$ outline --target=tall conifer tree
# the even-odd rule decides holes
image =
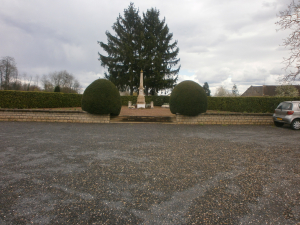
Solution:
[[[205,82],[203,86],[203,87],[205,91],[207,96],[210,96],[211,92],[209,88],[209,86],[207,82]]]
[[[164,89],[173,88],[176,82],[178,77],[177,75],[180,69],[180,65],[177,69],[172,69],[173,66],[177,65],[180,59],[176,58],[179,52],[179,48],[177,46],[177,41],[170,43],[173,37],[173,33],[169,33],[169,29],[165,22],[165,17],[161,22],[159,18],[160,13],[159,10],[152,8],[143,14],[144,36],[143,47],[144,64],[145,84],[146,94],[148,94],[148,90],[151,91],[151,94],[157,93],[159,90]]]
[[[112,27],[116,34],[115,37],[107,31],[106,33],[107,37],[108,43],[98,42],[105,52],[107,52],[108,56],[105,56],[99,53],[99,60],[101,61],[101,65],[108,68],[108,73],[105,74],[105,78],[111,81],[121,90],[125,89],[128,85],[130,88],[130,94],[132,95],[134,87],[138,87],[139,81],[139,74],[141,69],[140,60],[141,55],[142,29],[142,24],[140,16],[138,15],[139,11],[133,7],[135,4],[131,3],[128,8],[124,10],[124,19],[120,14],[117,20]]]
[[[139,88],[139,73],[142,68],[144,71],[144,83],[147,95],[151,89],[152,94],[160,90],[174,87],[180,67],[172,69],[179,61],[177,57],[179,50],[177,46],[177,41],[171,43],[173,34],[169,32],[169,28],[165,23],[165,19],[159,21],[159,11],[153,8],[147,11],[142,21],[138,14],[140,12],[135,8],[132,2],[128,8],[124,10],[124,19],[120,14],[112,28],[116,34],[115,36],[106,31],[108,43],[98,42],[108,56],[105,56],[99,53],[99,58],[102,66],[107,67],[108,71],[104,76],[111,81],[122,91],[129,86],[131,96],[134,89]]]

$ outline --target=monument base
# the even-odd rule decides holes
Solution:
[[[145,104],[141,103],[143,104],[140,103],[135,104],[137,105],[137,108],[145,108]]]

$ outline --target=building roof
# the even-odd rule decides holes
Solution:
[[[265,96],[274,96],[276,95],[276,91],[275,91],[277,86],[280,86],[278,85],[265,85],[261,86],[251,86],[240,96],[244,97]],[[300,94],[300,85],[293,85],[294,87],[298,89],[298,90]]]

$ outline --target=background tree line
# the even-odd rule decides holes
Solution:
[[[223,86],[218,87],[216,90],[214,97],[236,97],[240,96],[238,89],[236,84],[234,84],[231,91],[228,90]]]
[[[106,56],[99,53],[99,60],[102,66],[106,68],[108,72],[104,76],[116,85],[120,91],[130,89],[130,95],[139,88],[140,76],[140,71],[143,70],[144,74],[144,86],[146,95],[150,94],[155,95],[159,90],[172,89],[175,85],[177,80],[180,67],[174,68],[180,61],[177,57],[179,50],[177,46],[177,41],[172,42],[173,34],[169,32],[169,28],[165,23],[165,19],[159,20],[160,11],[152,8],[143,14],[143,19],[139,15],[139,11],[135,8],[132,2],[128,8],[124,10],[124,16],[119,15],[112,27],[116,35],[113,35],[106,30],[106,34],[108,43],[98,42],[103,49],[108,54]]]
[[[80,85],[77,79],[71,74],[64,70],[65,71],[55,72],[51,73],[47,75],[43,75],[41,80],[43,87],[44,91],[49,92],[53,92],[55,88],[58,89],[57,87],[59,87],[60,92],[67,93],[79,93],[80,91]]]
[[[15,60],[13,57],[7,56],[0,59],[0,90],[8,90],[31,91],[40,91],[53,92],[56,86],[60,88],[60,92],[67,93],[80,93],[80,85],[77,79],[71,74],[66,71],[54,72],[47,75],[43,75],[41,79],[42,89],[39,85],[39,76],[37,75],[33,78],[32,76],[28,76],[25,74],[19,75]]]

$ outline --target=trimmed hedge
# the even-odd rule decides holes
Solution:
[[[0,91],[0,108],[17,108],[21,109],[26,108],[52,108],[75,107],[81,107],[82,94],[69,94],[49,92],[38,92],[16,91]],[[145,100],[148,105],[152,101],[154,102],[154,106],[160,106],[165,103],[169,103],[169,96],[145,96]],[[132,104],[136,104],[137,100],[137,96],[121,96],[121,101],[123,106],[128,106],[128,101],[132,101]]]
[[[208,97],[208,109],[211,110],[225,111],[236,112],[261,113],[273,113],[275,108],[279,105],[280,102],[287,101],[300,101],[300,96],[298,97]]]
[[[146,103],[150,104],[151,101],[153,101],[154,106],[161,106],[165,103],[169,103],[170,99],[170,96],[145,96],[145,99]]]
[[[227,111],[234,112],[262,113],[273,113],[275,108],[279,105],[280,102],[285,101],[300,101],[300,96],[298,97],[208,97],[207,100],[208,105],[207,110]],[[164,103],[169,103],[170,96],[145,96],[146,103],[154,102],[154,106],[160,106]],[[132,104],[136,104],[137,96],[121,96],[122,103],[123,107],[128,105],[128,101],[132,101]]]
[[[195,116],[201,113],[205,113],[207,109],[207,96],[205,90],[197,83],[196,82],[187,80],[182,82],[177,85],[176,85],[171,94],[170,99],[170,109],[171,113],[176,114],[178,113],[182,115],[191,116]]]
[[[151,101],[153,101],[154,106],[161,106],[165,103],[169,103],[170,96],[145,96],[145,100],[147,104],[150,104]],[[128,106],[128,101],[132,101],[132,104],[136,104],[137,100],[137,96],[121,96],[121,101],[123,106]]]
[[[131,101],[132,101],[132,104],[136,104],[137,100],[137,96],[121,96],[121,102],[122,106],[128,106],[128,102]]]
[[[120,94],[118,90],[114,84],[110,81],[105,79],[97,79],[88,86],[85,90],[82,97],[82,110],[89,112],[87,113],[96,114],[110,114],[114,116],[118,116],[120,114],[121,108],[121,103]]]
[[[38,92],[16,91],[0,91],[0,108],[15,108],[19,109],[30,108],[51,108],[74,107],[81,107],[81,102],[82,94],[67,94],[56,92],[57,93],[51,92]]]

